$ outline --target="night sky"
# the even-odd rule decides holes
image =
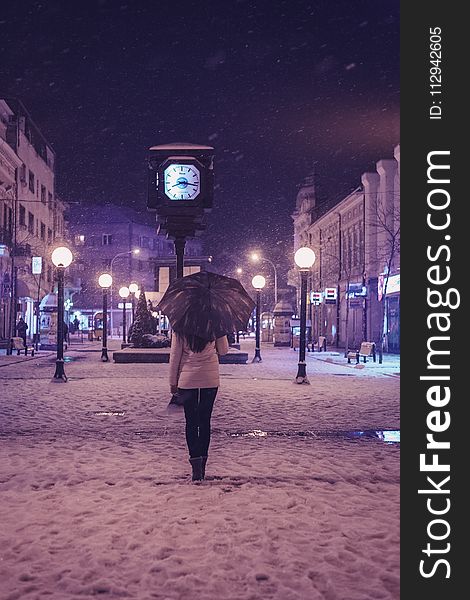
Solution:
[[[205,252],[214,255],[214,264],[226,272],[243,263],[245,251],[258,247],[287,266],[292,257],[292,215],[298,185],[315,166],[322,198],[340,198],[360,184],[360,173],[373,168],[377,159],[391,157],[399,138],[399,0],[297,1],[198,1],[188,2],[93,0],[74,2],[47,0],[3,3],[0,18],[0,95],[20,98],[57,153],[58,176],[57,191],[65,201],[81,201],[99,212],[99,204],[108,201],[128,204],[146,210],[146,149],[152,145],[178,141],[213,145],[216,150],[216,196],[205,239]]]

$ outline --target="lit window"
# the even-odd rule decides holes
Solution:
[[[82,234],[76,234],[74,240],[75,238],[75,245],[80,246],[78,245],[83,245],[85,241],[85,236]]]

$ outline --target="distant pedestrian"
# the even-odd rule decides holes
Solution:
[[[27,323],[24,320],[22,316],[21,316],[18,321],[17,325],[16,326],[17,336],[22,338],[24,347],[28,346],[27,345],[26,340],[26,334],[28,327]]]
[[[73,325],[73,332],[75,333],[79,332],[80,328],[80,322],[76,315],[72,323]]]
[[[68,338],[69,328],[65,321],[63,323],[63,341],[65,345],[65,350],[67,350],[68,346]]]

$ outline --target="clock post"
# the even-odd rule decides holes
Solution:
[[[211,211],[213,202],[213,174],[214,148],[210,146],[177,143],[150,147],[149,151],[148,168],[148,186],[147,209],[156,212],[157,232],[166,234],[167,239],[173,239],[175,247],[177,279],[184,276],[184,250],[187,239],[199,235],[205,228],[203,221],[204,215]]]

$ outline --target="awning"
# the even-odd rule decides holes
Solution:
[[[57,294],[53,293],[49,293],[41,300],[40,305],[40,310],[43,311],[48,312],[52,311],[57,310]]]

